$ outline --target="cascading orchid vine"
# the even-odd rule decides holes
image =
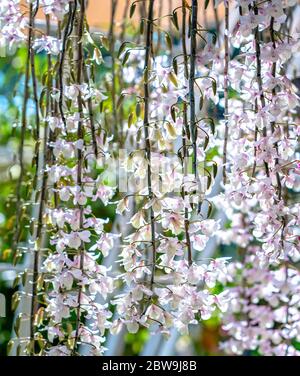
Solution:
[[[231,222],[229,230],[220,232],[221,242],[234,242],[241,250],[243,262],[232,266],[237,285],[231,290],[234,294],[224,326],[230,337],[222,346],[229,353],[241,354],[245,351],[257,351],[263,355],[298,355],[294,345],[299,339],[299,271],[296,264],[299,260],[299,239],[297,227],[298,204],[291,193],[298,185],[297,161],[295,157],[298,146],[298,130],[294,122],[297,118],[296,107],[300,104],[296,88],[285,72],[293,50],[298,48],[298,41],[284,32],[282,24],[286,21],[288,7],[295,4],[278,1],[273,1],[261,3],[249,1],[245,3],[237,1],[235,5],[239,8],[239,20],[230,37],[233,46],[240,49],[242,53],[229,63],[230,86],[240,95],[231,101],[229,116],[230,141],[229,182],[225,186],[225,195],[217,199]],[[242,264],[246,266],[245,270],[240,269]]]
[[[105,167],[108,154],[108,146],[109,138],[105,140],[93,122],[92,111],[105,97],[99,90],[93,87],[91,81],[86,82],[87,72],[83,65],[83,49],[87,47],[81,41],[88,32],[85,25],[85,1],[81,1],[79,9],[77,1],[69,4],[77,26],[71,32],[68,23],[65,27],[69,30],[64,34],[76,40],[73,51],[71,45],[61,44],[67,51],[60,51],[59,57],[50,45],[45,49],[48,54],[48,66],[45,91],[46,95],[44,121],[44,166],[41,170],[43,175],[41,190],[37,195],[39,203],[38,223],[32,222],[36,229],[34,250],[34,262],[32,284],[32,305],[30,317],[30,337],[21,339],[26,345],[26,353],[33,354],[64,355],[78,354],[79,346],[88,345],[90,353],[97,355],[103,352],[104,332],[109,326],[110,313],[106,303],[101,304],[95,301],[97,293],[105,299],[113,290],[113,279],[108,276],[108,269],[98,263],[97,259],[107,256],[109,250],[112,246],[114,235],[104,232],[105,219],[95,217],[88,201],[102,200],[105,206],[114,193],[113,188],[103,184],[100,176],[95,179],[91,176],[95,164]],[[63,86],[62,103],[61,102],[59,79],[55,79],[53,69],[54,63],[50,56],[51,52],[63,65],[64,72],[68,79],[68,85]],[[49,41],[49,15],[59,17],[66,12],[66,4],[52,4],[52,8],[45,7],[48,25],[48,32],[44,39]],[[45,229],[50,238],[50,251],[45,249],[41,252]],[[31,46],[37,46],[36,42],[31,34]],[[70,60],[70,67],[66,70],[65,59]],[[60,104],[63,106],[64,120],[61,116]],[[90,320],[89,327],[83,325],[86,319]],[[40,334],[46,329],[47,336]],[[38,167],[40,163],[36,157]]]
[[[200,175],[201,167],[200,163],[205,164],[205,153],[211,125],[203,119],[196,119],[195,94],[191,95],[189,86],[197,86],[208,92],[213,89],[214,81],[210,76],[196,77],[196,69],[209,69],[204,67],[209,61],[202,62],[200,56],[194,56],[194,74],[190,78],[188,58],[185,47],[185,60],[179,64],[176,60],[175,66],[168,67],[168,59],[163,56],[152,56],[152,30],[156,25],[153,19],[153,2],[149,2],[149,7],[146,34],[145,53],[137,55],[144,60],[143,84],[145,89],[141,93],[144,119],[138,119],[136,130],[137,135],[144,128],[144,148],[132,152],[126,161],[135,179],[144,181],[133,195],[125,196],[118,204],[118,213],[129,210],[129,201],[136,196],[139,209],[131,218],[130,223],[136,230],[125,239],[129,244],[124,246],[121,255],[124,268],[126,273],[120,277],[127,283],[127,291],[115,300],[120,317],[114,323],[114,327],[117,332],[124,323],[130,332],[136,333],[140,325],[150,327],[168,335],[171,327],[175,326],[181,333],[188,333],[188,324],[196,324],[201,319],[208,319],[217,308],[225,311],[227,304],[227,292],[216,295],[210,289],[214,287],[217,281],[226,281],[226,258],[214,260],[207,265],[193,260],[192,251],[203,251],[208,240],[218,230],[218,223],[212,219],[205,219],[201,209],[206,193],[204,189],[208,176]],[[189,174],[186,168],[182,169],[182,162],[186,166],[190,157],[190,149],[193,153],[193,170]],[[183,144],[174,156],[174,146],[182,136]],[[183,1],[184,12],[193,12],[197,12],[197,8],[191,8]],[[189,128],[188,121],[188,106],[192,107]],[[196,22],[194,35],[201,32],[200,27]],[[212,177],[208,167],[203,169]],[[206,49],[212,48],[212,44],[206,44]],[[193,133],[194,141],[188,136]],[[184,110],[181,116],[182,103]],[[195,39],[191,43],[195,45]]]
[[[18,353],[49,356],[101,355],[105,353],[106,337],[120,333],[123,327],[135,334],[142,328],[168,337],[174,327],[181,335],[187,335],[192,326],[218,316],[221,320],[225,338],[219,348],[227,354],[243,354],[251,351],[263,355],[300,355],[296,345],[300,340],[299,313],[300,295],[299,264],[299,204],[295,198],[299,188],[298,113],[299,99],[292,74],[287,74],[293,52],[299,50],[298,35],[292,32],[289,17],[297,2],[276,0],[263,1],[243,0],[206,2],[204,6],[204,26],[200,21],[198,0],[183,0],[164,16],[162,0],[132,1],[126,3],[119,42],[116,37],[119,26],[115,19],[120,2],[112,0],[110,27],[107,35],[89,30],[87,0],[34,0],[21,5],[17,0],[6,0],[0,4],[0,44],[12,53],[23,44],[27,52],[23,109],[20,130],[19,162],[21,171],[17,184],[17,222],[13,242],[19,259],[24,255],[31,257],[30,292],[22,294],[32,300],[30,313],[18,314],[15,325],[18,340],[12,339],[10,345],[21,344]],[[237,261],[225,254],[206,258],[202,256],[213,238],[223,246],[234,244],[239,252]],[[34,147],[33,169],[23,163],[24,144],[32,123]],[[23,221],[31,228],[27,247],[19,246]],[[31,182],[30,202],[26,203],[23,187],[27,178]],[[37,72],[37,56],[46,55],[45,71]],[[29,335],[19,335],[21,320],[30,322]],[[215,27],[209,28],[209,6],[214,7]],[[29,120],[28,103],[33,98],[35,116]],[[225,226],[215,215],[216,209],[226,214]],[[141,18],[137,27],[126,19],[136,17],[139,9]],[[36,27],[38,17],[44,17],[45,29]],[[23,295],[18,291],[12,300],[15,307]],[[224,24],[220,18],[220,6],[225,9]],[[236,24],[231,24],[233,11],[237,18]],[[118,226],[121,217],[127,228]],[[219,185],[223,192],[215,194]],[[169,20],[165,30],[164,19]]]
[[[87,345],[91,346],[90,353],[95,355],[103,352],[103,336],[105,329],[109,327],[108,319],[111,315],[105,304],[100,304],[95,301],[95,297],[98,293],[105,299],[113,290],[113,279],[107,275],[108,271],[103,265],[98,265],[96,260],[101,256],[107,255],[107,249],[113,237],[103,231],[104,220],[94,216],[88,203],[88,199],[94,201],[100,199],[107,204],[107,191],[110,198],[114,191],[109,187],[103,186],[100,181],[95,180],[90,176],[92,163],[99,157],[91,152],[91,132],[96,131],[91,129],[91,122],[90,113],[84,109],[83,105],[90,99],[93,107],[95,99],[95,93],[83,80],[83,46],[81,41],[84,35],[85,1],[80,1],[80,9],[74,17],[78,17],[78,31],[74,31],[77,41],[77,58],[75,62],[76,81],[64,88],[64,97],[72,102],[70,110],[66,116],[67,131],[65,130],[60,118],[57,119],[61,126],[55,142],[51,144],[57,163],[51,166],[49,173],[60,200],[65,205],[49,209],[48,215],[54,228],[51,238],[51,244],[55,245],[56,252],[48,257],[44,263],[45,270],[48,276],[48,280],[53,286],[48,295],[48,305],[45,311],[49,316],[48,331],[52,344],[58,336],[60,340],[59,346],[54,345],[45,351],[50,355],[57,355],[61,353],[65,355],[76,354],[80,345]],[[72,332],[66,332],[63,328],[64,320],[70,322],[72,315],[76,317]],[[104,159],[107,149],[101,139],[96,137],[97,150],[101,150]],[[84,319],[91,319],[90,327],[85,326]],[[91,237],[96,235],[96,244],[92,245]]]

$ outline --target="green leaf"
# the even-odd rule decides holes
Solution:
[[[22,285],[25,286],[27,279],[28,271],[26,268],[22,274]]]
[[[207,175],[207,189],[209,189],[211,185],[212,181],[211,175],[209,175],[211,174]]]
[[[109,43],[109,39],[107,37],[103,36],[101,36],[101,43],[104,48],[108,51],[110,50]]]
[[[19,285],[21,277],[20,279],[20,275],[17,275],[13,282],[13,290],[15,288]]]
[[[37,289],[38,291],[42,290],[44,283],[44,278],[43,274],[41,274],[38,276],[37,283]]]
[[[141,105],[139,101],[136,105],[136,114],[137,118],[139,118],[141,114]]]
[[[118,99],[116,107],[117,107],[117,109],[120,107],[124,100],[125,96],[125,95],[123,92]]]
[[[86,39],[88,42],[89,43],[95,46],[95,43],[89,32],[86,30],[85,35]]]
[[[103,61],[103,59],[100,49],[99,50],[96,46],[94,49],[93,57],[97,65],[101,65],[101,64]]]
[[[176,115],[175,108],[173,105],[171,108],[171,115],[173,122],[176,122]]]
[[[43,88],[43,89],[40,96],[39,101],[39,105],[41,113],[44,114],[45,107],[46,107],[44,103],[44,98],[45,100],[48,89],[47,88]]]
[[[176,88],[177,86],[178,88],[178,84],[176,75],[174,73],[170,72],[168,76],[170,80]]]
[[[176,59],[173,59],[173,64],[172,62],[173,68],[173,69],[176,75],[178,74],[178,64]]]
[[[173,126],[170,122],[167,122],[166,127],[168,132],[172,138],[176,138],[177,136],[176,132]]]
[[[204,149],[205,151],[207,147],[209,142],[209,137],[207,136],[205,138],[204,145]]]
[[[30,234],[33,235],[34,233],[35,225],[35,221],[33,220],[31,220],[29,228]]]
[[[37,312],[35,316],[35,324],[38,328],[43,322],[45,309],[44,307],[40,307]]]
[[[131,18],[132,18],[134,14],[136,7],[136,3],[133,3],[130,8],[130,15],[129,13],[130,17]]]
[[[129,115],[128,120],[128,128],[130,128],[133,122],[134,115],[132,111]]]
[[[212,87],[214,95],[216,95],[217,89],[217,85],[216,80],[212,80]]]
[[[21,312],[17,317],[14,325],[14,330],[18,338],[20,336],[20,332],[19,334],[21,324],[22,314]]]
[[[165,41],[168,49],[171,50],[172,50],[172,41],[170,35],[167,33],[165,33]]]
[[[12,311],[15,311],[18,306],[18,305],[20,301],[20,296],[18,292],[15,292],[12,297],[11,307]]]
[[[201,211],[202,205],[202,201],[199,201],[198,204],[197,210],[197,214],[199,214]]]
[[[174,12],[171,18],[171,20],[177,30],[179,30],[179,26],[177,12]]]
[[[126,47],[127,43],[128,42],[123,42],[120,47],[118,51],[118,56],[117,54],[118,58],[120,58],[121,55],[124,51]]]
[[[123,59],[122,64],[124,66],[128,60],[130,56],[130,51],[129,50],[127,51],[126,52]]]
[[[204,102],[203,96],[201,94],[199,101],[199,110],[202,110]]]
[[[144,20],[142,19],[140,23],[140,34],[143,35],[144,33]]]
[[[211,117],[210,120],[210,125],[213,136],[215,133],[215,123],[213,119]]]
[[[214,179],[216,177],[218,169],[218,167],[216,163],[214,163],[213,166],[213,173]]]
[[[148,68],[145,68],[143,74],[143,82],[145,85],[148,81]]]
[[[209,205],[207,214],[207,218],[210,218],[213,208],[212,204],[209,202]]]
[[[11,341],[10,339],[7,345],[7,354],[8,356],[11,352],[14,346],[15,342],[15,341],[11,339]]]
[[[14,266],[19,262],[22,257],[22,252],[19,250],[18,249],[15,253],[13,260],[13,264]]]

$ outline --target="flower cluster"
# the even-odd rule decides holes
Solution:
[[[128,50],[122,54],[131,53],[124,71],[129,72],[134,64],[145,69],[141,71],[143,87],[139,86],[135,76],[135,90],[139,89],[138,96],[139,106],[143,105],[143,112],[137,114],[136,124],[131,126],[131,132],[138,141],[136,147],[129,155],[124,164],[130,175],[132,194],[126,195],[118,202],[117,212],[121,214],[125,212],[131,213],[130,223],[134,231],[127,236],[121,252],[121,264],[126,272],[120,276],[125,284],[125,292],[116,297],[115,301],[118,315],[112,327],[116,333],[124,323],[131,333],[136,333],[141,325],[167,335],[174,326],[181,333],[188,333],[188,326],[210,318],[217,311],[224,311],[228,303],[228,292],[216,294],[212,290],[218,282],[227,283],[227,258],[213,260],[206,264],[206,260],[201,258],[201,253],[219,228],[218,220],[206,218],[208,210],[206,196],[211,190],[217,169],[216,161],[207,159],[208,150],[214,146],[213,121],[204,117],[188,121],[188,110],[195,111],[195,97],[191,100],[190,85],[197,88],[195,95],[198,101],[206,97],[207,103],[218,102],[215,80],[210,71],[216,54],[212,41],[206,41],[204,50],[189,58],[195,60],[195,79],[191,84],[187,72],[192,66],[187,61],[187,56],[171,65],[168,56],[151,56],[149,51],[144,52]],[[189,170],[191,159],[196,159],[196,169]],[[150,35],[153,20],[149,20],[148,31]],[[132,213],[131,201],[134,201],[136,210]],[[129,88],[126,92],[134,92]]]
[[[95,124],[94,109],[105,97],[90,79],[83,61],[83,50],[87,45],[80,42],[85,32],[85,0],[76,3],[71,10],[77,26],[77,31],[74,24],[72,38],[77,40],[73,50],[78,56],[77,61],[72,61],[67,72],[66,65],[66,56],[69,51],[66,42],[71,35],[66,24],[64,41],[47,35],[33,40],[31,44],[39,50],[43,49],[49,54],[48,61],[45,114],[43,121],[46,140],[44,148],[45,155],[40,210],[40,222],[37,228],[45,227],[49,238],[49,248],[46,255],[42,257],[42,284],[34,277],[33,286],[37,286],[36,293],[45,297],[44,304],[37,309],[33,303],[34,329],[48,333],[42,338],[35,336],[30,338],[29,354],[35,351],[32,340],[39,339],[42,354],[51,355],[74,355],[87,348],[86,353],[100,355],[104,352],[105,332],[112,324],[108,321],[112,315],[106,301],[115,288],[113,278],[109,275],[110,269],[101,264],[112,248],[116,236],[104,230],[108,220],[104,218],[98,218],[93,211],[95,205],[107,206],[114,193],[114,188],[102,181],[102,176],[95,173],[99,170],[105,170],[109,159],[109,143],[111,139],[100,134],[100,126]],[[67,13],[69,1],[48,1],[43,3],[45,13],[54,15],[61,19]],[[57,61],[57,70],[63,69],[65,76],[62,80],[50,80],[53,59]],[[41,236],[38,230],[36,242],[36,253],[40,252]],[[33,273],[38,273],[38,268]]]
[[[281,25],[286,19],[287,9],[290,4],[278,0],[260,3],[237,1],[240,17],[230,39],[232,45],[240,50],[240,54],[229,63],[229,82],[236,95],[230,99],[229,122],[230,135],[228,141],[227,182],[225,186],[225,193],[216,198],[216,202],[222,207],[230,223],[229,229],[219,232],[220,240],[226,244],[235,243],[241,251],[247,269],[241,270],[241,263],[234,267],[242,277],[236,282],[239,286],[233,289],[234,297],[230,306],[233,314],[227,318],[225,328],[232,337],[223,346],[226,351],[239,354],[246,350],[258,350],[261,354],[292,355],[297,351],[291,345],[292,338],[300,338],[293,321],[298,319],[294,314],[299,308],[299,272],[288,265],[300,260],[299,234],[297,229],[299,206],[294,200],[293,192],[299,189],[298,163],[295,157],[298,144],[298,127],[294,123],[299,99],[296,88],[289,77],[285,73],[291,54],[299,48],[297,40],[283,33]]]
[[[74,3],[74,0],[40,0],[40,4],[45,14],[53,16],[59,20],[61,21],[63,19],[64,15],[68,13],[70,4]]]
[[[25,40],[26,36],[24,30],[27,24],[26,20],[21,11],[20,6],[20,0],[5,0],[1,1],[0,8],[0,29],[1,27],[0,36],[0,47],[3,48],[7,47],[11,49]]]
[[[229,272],[238,285],[231,288],[229,308],[223,319],[223,328],[228,336],[228,340],[221,345],[226,353],[242,355],[250,351],[255,351],[266,356],[299,356],[299,352],[293,345],[300,340],[299,315],[300,295],[299,280],[300,276],[298,271],[294,269],[292,265],[279,265],[273,264],[269,269],[261,267],[259,258],[256,254],[258,250],[254,247],[250,247],[244,261],[245,265],[239,262],[230,265]]]

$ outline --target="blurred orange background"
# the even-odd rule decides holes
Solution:
[[[89,25],[104,31],[109,28],[111,15],[111,6],[112,0],[88,0],[87,14]],[[155,3],[156,16],[157,16],[161,7],[162,7],[162,15],[166,16],[169,12],[169,9],[174,9],[181,6],[183,0],[156,0]],[[123,19],[125,7],[127,8],[127,16],[129,13],[129,9],[134,0],[118,0],[115,20],[116,20],[115,26],[118,27]],[[209,23],[214,21],[213,0],[210,0],[210,3],[206,12],[206,18]],[[205,21],[203,16],[204,12],[204,0],[199,0],[199,21],[202,25]],[[132,20],[135,24],[139,21],[139,18],[138,5]],[[219,17],[221,18],[223,14],[223,7],[219,5],[218,9]],[[166,18],[162,18],[162,24],[167,25],[170,19]],[[43,12],[40,10],[38,14],[39,19],[43,19]],[[26,0],[20,1],[25,5]],[[180,16],[180,10],[178,14]],[[147,1],[145,1],[146,5]]]

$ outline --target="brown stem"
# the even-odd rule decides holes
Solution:
[[[85,0],[80,0],[79,22],[78,29],[78,37],[77,44],[78,48],[77,71],[77,83],[79,86],[82,82],[83,60],[83,50],[82,41],[84,29],[85,9]],[[79,286],[78,296],[77,303],[78,303],[76,317],[76,326],[75,331],[74,344],[73,348],[72,355],[75,355],[78,345],[80,324],[81,310],[81,304],[82,286]],[[80,119],[78,123],[77,134],[77,139],[79,140],[84,138],[83,129],[83,106],[81,94],[79,91],[78,98],[78,112],[80,116]],[[81,149],[78,149],[77,156],[77,186],[82,187],[82,179],[83,157],[83,153]],[[82,272],[84,265],[84,243],[85,242],[81,241],[81,245],[79,250],[80,262],[80,269]],[[79,228],[83,228],[83,206],[78,204],[79,211]]]
[[[227,155],[228,133],[229,135],[228,118],[229,114],[228,107],[229,103],[228,98],[228,78],[229,56],[229,40],[228,36],[229,30],[229,3],[225,0],[225,30],[224,35],[225,55],[224,78],[224,110],[225,126],[225,130],[223,150],[223,183],[226,184],[226,171]]]
[[[145,48],[144,77],[144,118],[143,123],[145,143],[146,156],[148,161],[147,173],[148,195],[150,201],[153,198],[151,168],[151,146],[149,136],[149,132],[148,128],[149,124],[149,74],[151,63],[152,39],[153,19],[154,0],[150,0],[149,3],[147,21]],[[154,214],[152,206],[150,208],[151,234],[152,250],[152,264],[151,283],[151,287],[154,282],[155,271],[156,265],[156,251],[155,228],[155,221]]]
[[[169,0],[168,3],[169,8],[168,11],[169,14],[172,14],[173,8],[173,1],[171,0]],[[172,33],[172,22],[170,17],[169,16],[168,29],[169,35],[173,34]]]
[[[256,177],[255,176],[256,167],[257,163],[256,164],[257,150],[257,146],[255,145],[254,148],[254,160],[252,172],[252,178]],[[255,143],[256,144],[258,137],[258,129],[257,125],[255,125],[255,129],[254,140]],[[255,102],[255,113],[259,112],[258,111],[258,102],[256,97]]]
[[[159,54],[161,47],[162,38],[162,34],[160,30],[161,30],[162,19],[163,3],[162,1],[159,2],[158,17],[158,29],[157,36],[158,42],[157,40],[156,54]]]
[[[39,107],[39,103],[37,89],[37,84],[35,68],[35,56],[33,48],[32,43],[29,45],[30,51],[29,53],[30,57],[31,74],[33,90],[33,94],[35,105],[36,136],[36,143],[35,164],[36,162],[35,180],[34,178],[35,184],[33,189],[37,190],[37,180],[39,171],[40,163],[39,157],[40,141],[40,126]],[[37,309],[37,284],[39,273],[39,244],[37,241],[36,246],[34,252],[33,265],[32,288],[31,306],[30,321],[30,341],[33,341],[30,345],[30,353],[34,354],[34,333],[35,327],[34,325],[35,313]],[[30,4],[30,28],[32,29],[31,34],[31,39],[34,38],[35,16],[37,13],[39,4],[37,1],[36,8],[37,9],[33,9],[33,3]]]
[[[128,13],[130,2],[130,0],[126,0],[123,12],[121,28],[120,36],[119,39],[122,44],[124,41],[126,29],[128,18]]]
[[[195,94],[194,90],[195,76],[196,49],[196,44],[197,42],[196,38],[197,32],[197,22],[198,4],[198,0],[192,0],[191,28],[190,57],[190,65],[189,86],[190,108],[190,129],[192,141],[193,151],[193,172],[196,178],[197,176],[197,129],[195,107]]]
[[[35,177],[34,181],[36,184],[38,175],[39,167],[39,160],[40,138],[40,125],[39,104],[36,75],[35,62],[35,54],[34,49],[31,45],[30,57],[31,71],[31,75],[33,92],[33,96],[35,107],[35,121],[36,125],[35,134],[36,141],[35,160],[36,164]],[[34,38],[35,16],[38,10],[38,4],[37,2],[37,7],[34,11],[34,13],[32,17],[32,38]],[[32,189],[36,189],[35,185]]]
[[[261,71],[261,58],[260,37],[260,33],[258,25],[255,29],[255,45],[256,61],[257,67],[256,71],[256,75],[259,91],[260,100],[262,109],[263,107],[264,109],[266,105],[265,100],[263,89]],[[263,130],[263,137],[267,137],[267,128],[265,123],[264,121]],[[253,6],[254,14],[258,16],[258,9],[256,4],[255,2]],[[269,178],[269,168],[267,162],[264,162],[266,173]]]
[[[125,38],[126,29],[128,20],[129,0],[126,0],[123,12],[122,20],[121,31],[119,38],[119,42],[122,44],[124,42]],[[124,142],[126,138],[126,133],[124,136],[123,127],[124,111],[124,107],[120,105],[119,114],[120,134],[119,141],[120,139],[120,146],[123,146]],[[119,94],[120,93],[124,87],[123,71],[120,67],[118,70]]]
[[[111,91],[112,105],[112,109],[114,124],[114,128],[116,133],[116,137],[117,137],[118,129],[118,120],[116,104],[116,76],[115,55],[115,37],[114,33],[115,21],[115,17],[118,1],[119,0],[111,0],[111,15],[109,35],[110,48],[110,52],[112,65],[112,84]]]
[[[59,103],[59,109],[62,121],[63,121],[66,131],[66,121],[64,112],[63,107],[64,76],[63,74],[65,57],[68,39],[72,32],[75,17],[77,8],[77,0],[75,0],[74,2],[74,6],[73,8],[73,3],[71,0],[69,3],[69,9],[68,14],[67,23],[65,27],[63,39],[62,44],[62,51],[60,56],[59,71],[59,86],[60,90]]]
[[[184,159],[183,157],[184,177],[188,174],[187,168],[188,158],[189,157],[186,143],[190,138],[190,134],[188,125],[187,104],[184,100],[183,109],[183,116],[184,124],[182,141],[183,145],[183,153]],[[184,68],[185,76],[187,79],[189,74],[188,67],[188,58],[186,42],[186,10],[185,3],[186,2],[182,1],[182,40],[184,63]],[[189,265],[192,265],[192,251],[190,238],[189,231],[189,217],[188,208],[185,207],[184,216],[184,223],[186,242],[187,246],[188,260]],[[186,193],[184,185],[182,189],[182,195],[185,202]]]
[[[216,28],[216,32],[217,36],[219,35],[220,27],[220,22],[218,12],[218,10],[214,3],[213,5],[213,9],[215,21]],[[226,8],[228,8],[227,0],[225,2],[225,11],[226,13]],[[226,20],[225,21],[226,23]]]
[[[89,117],[90,124],[92,137],[93,148],[96,159],[97,159],[98,155],[98,150],[96,136],[96,130],[95,128],[94,113],[93,111],[92,100],[90,96],[87,100],[88,105]],[[83,64],[83,70],[84,78],[85,82],[89,85],[89,79],[86,64]]]
[[[276,48],[276,44],[274,32],[274,19],[275,18],[271,17],[270,28],[270,33],[272,44],[273,49],[275,50]],[[280,201],[282,197],[282,186],[280,176],[278,171],[276,172],[276,176],[278,195],[278,200]],[[276,62],[273,62],[272,67],[272,75],[275,79],[276,75],[276,66],[277,68]],[[271,122],[271,130],[273,134],[275,131],[275,122]],[[276,95],[276,89],[275,86],[272,90],[272,97],[273,99]],[[278,156],[278,142],[275,142],[274,146],[277,154]],[[278,157],[276,157],[275,160],[275,165],[278,166],[279,162]]]
[[[47,59],[47,84],[46,107],[46,118],[44,130],[44,139],[43,146],[44,154],[42,170],[43,170],[43,174],[40,198],[39,205],[38,220],[36,234],[36,240],[37,248],[34,252],[34,265],[32,289],[31,321],[31,340],[33,340],[34,332],[35,329],[34,324],[34,319],[38,308],[37,295],[37,282],[38,278],[40,247],[42,239],[43,218],[45,211],[47,188],[48,174],[46,168],[49,158],[48,134],[49,132],[47,119],[50,114],[50,105],[51,83],[52,81],[50,80],[52,63],[50,54],[48,54]],[[47,35],[50,35],[50,18],[48,14],[46,17],[46,23]],[[34,349],[32,346],[31,348],[33,351]]]
[[[56,100],[55,101],[51,95],[51,115],[55,117],[59,117],[60,113],[59,106]],[[55,181],[54,186],[53,194],[54,202],[54,207],[57,208],[59,199],[58,198],[58,193],[57,184]],[[60,90],[60,82],[61,78],[58,70],[53,83],[55,88],[56,92]],[[57,130],[52,131],[50,128],[49,133],[49,141],[50,143],[54,143],[56,139]],[[62,37],[61,28],[61,21],[58,21],[57,28],[57,37],[60,41]],[[50,149],[49,152],[50,153],[49,160],[52,164],[54,164],[56,159],[52,149]],[[58,61],[61,62],[61,58],[62,52],[61,52],[58,58]]]
[[[33,5],[34,4],[30,3],[29,16],[29,22],[27,44],[27,54],[26,63],[25,78],[23,100],[22,112],[21,127],[21,136],[18,154],[19,154],[20,173],[17,184],[16,191],[16,220],[15,231],[13,239],[13,249],[16,249],[19,239],[21,230],[20,226],[22,207],[22,186],[24,175],[24,149],[25,137],[27,126],[27,107],[29,96],[29,89],[30,67],[30,59],[32,42],[33,24]]]

